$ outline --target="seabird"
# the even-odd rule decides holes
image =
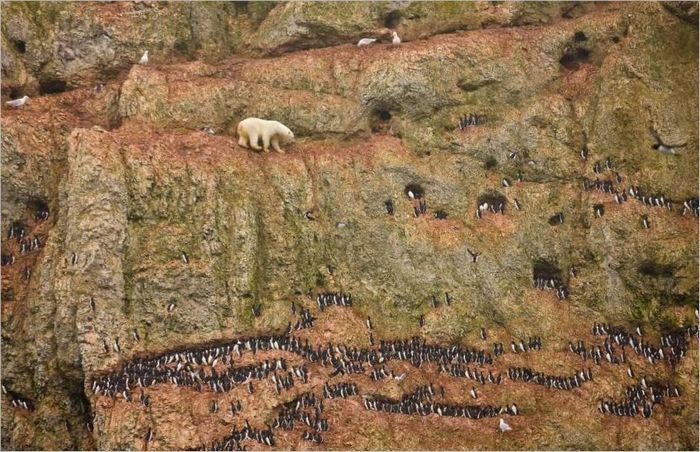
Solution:
[[[481,328],[480,331],[480,338],[483,340],[487,340],[487,334],[485,329],[483,328]]]
[[[25,95],[21,98],[13,100],[7,101],[6,100],[5,104],[11,107],[16,108],[22,107],[26,103],[29,98],[29,97]]]
[[[503,418],[500,418],[498,427],[501,432],[505,432],[513,429],[505,422]]]
[[[181,253],[181,258],[184,263],[187,264],[189,263],[189,259],[187,255],[183,250]]]
[[[313,212],[311,210],[307,210],[304,214],[305,218],[309,220],[315,220],[314,215],[313,217]]]
[[[359,40],[357,44],[357,47],[362,47],[367,46],[377,41],[377,39],[375,38],[363,38]]]
[[[472,252],[471,250],[467,248],[467,250],[471,257],[472,261],[472,263],[476,263],[479,255],[481,254],[477,252]]]
[[[144,65],[148,64],[149,59],[148,54],[148,50],[146,50],[143,54],[139,61],[139,64]]]
[[[396,31],[393,31],[392,34],[392,45],[397,46],[401,43],[401,39],[398,35]]]
[[[470,396],[475,399],[478,397],[477,392],[475,388],[476,387],[472,387],[469,392]]]
[[[645,229],[649,229],[650,227],[650,222],[647,216],[648,215],[643,215],[642,218],[642,224]]]
[[[687,145],[687,142],[682,144],[676,145],[670,145],[663,142],[660,137],[658,133],[653,128],[649,128],[650,133],[654,138],[656,142],[652,147],[653,149],[665,154],[673,155],[677,155],[676,149]]]
[[[171,302],[168,306],[167,308],[168,312],[172,312],[175,309],[176,305],[174,302]]]
[[[371,319],[368,315],[366,322],[366,324],[369,330],[372,330],[372,324]]]

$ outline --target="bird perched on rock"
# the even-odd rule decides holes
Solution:
[[[392,45],[395,46],[396,46],[400,45],[401,41],[401,39],[398,35],[396,31],[393,31],[392,34]]]
[[[7,101],[5,102],[8,106],[16,108],[22,107],[27,101],[30,98],[26,95],[21,98],[13,100]]]
[[[359,40],[357,44],[358,47],[362,47],[367,46],[375,42],[376,42],[377,39],[375,38],[363,38]]]
[[[500,418],[499,423],[498,429],[502,432],[505,432],[511,430],[513,429],[502,419],[504,418]]]
[[[148,50],[146,50],[143,54],[139,61],[139,64],[144,65],[148,64],[149,59],[148,54]]]

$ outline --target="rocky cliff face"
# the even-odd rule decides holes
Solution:
[[[153,3],[12,3],[2,5],[2,100],[29,94],[30,102],[20,109],[2,108],[2,230],[4,235],[2,285],[2,446],[7,449],[176,449],[201,447],[222,439],[247,419],[254,428],[265,428],[283,403],[308,390],[321,396],[323,383],[355,382],[363,393],[398,398],[426,382],[447,390],[438,403],[496,405],[517,402],[521,414],[507,418],[514,431],[496,435],[496,421],[427,417],[365,411],[360,396],[325,401],[330,428],[320,446],[300,439],[301,430],[273,429],[277,448],[486,448],[698,449],[698,349],[693,327],[698,299],[698,222],[692,208],[698,185],[698,4],[498,3]],[[257,392],[250,396],[245,383],[223,393],[168,383],[146,385],[151,404],[139,403],[139,386],[131,388],[133,401],[94,392],[93,381],[137,359],[249,337],[284,333],[298,318],[289,304],[313,310],[314,326],[292,334],[315,345],[368,346],[365,318],[372,317],[374,342],[418,336],[441,346],[475,347],[493,355],[493,343],[504,343],[507,352],[479,370],[504,374],[504,384],[480,384],[442,374],[438,362],[416,368],[405,359],[389,360],[384,367],[408,378],[372,381],[366,364],[364,374],[331,376],[332,368],[288,351],[234,354],[235,367],[283,355],[294,366],[307,365],[311,378],[278,395],[270,378],[255,382]],[[626,346],[626,364],[585,360],[569,350],[568,342],[604,347],[603,337],[590,335],[593,322],[610,323],[632,333],[640,325],[645,343],[661,346],[667,356],[655,359]],[[279,120],[294,130],[298,142],[284,154],[259,154],[236,146],[235,125],[248,115]],[[599,400],[624,400],[625,388],[646,376],[681,393],[655,405],[652,418],[621,416],[598,413]],[[505,378],[509,367],[527,367],[554,376],[592,367],[594,380],[567,392]],[[353,306],[317,309],[317,292],[352,293]],[[558,301],[555,290],[537,290],[532,277],[557,277],[570,294]],[[543,350],[514,353],[508,344],[540,335]],[[658,152],[650,128],[665,144],[684,144],[675,155]],[[683,358],[672,358],[683,347],[664,346],[667,333],[686,340]],[[359,49],[351,43],[364,36],[380,37],[379,44]],[[389,29],[396,29],[405,41],[396,49],[389,44]],[[459,130],[458,120],[473,112],[479,123]],[[146,48],[152,53],[149,65],[134,65]],[[236,399],[244,401],[241,413],[225,412]],[[477,402],[467,394],[473,383],[479,387]],[[479,204],[494,205],[476,218]],[[268,448],[249,438],[247,447]],[[625,348],[614,344],[613,359]],[[407,190],[423,196],[409,200]]]

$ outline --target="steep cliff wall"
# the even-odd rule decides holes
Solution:
[[[92,382],[136,358],[263,334],[281,334],[298,319],[289,303],[310,308],[317,319],[313,327],[294,334],[316,345],[331,343],[367,347],[366,317],[371,317],[375,342],[420,336],[434,344],[471,346],[491,352],[493,342],[504,343],[508,352],[480,370],[506,374],[509,367],[524,366],[553,375],[569,375],[592,366],[595,380],[569,392],[507,380],[501,385],[479,385],[480,404],[518,403],[522,415],[507,418],[515,431],[497,436],[495,420],[439,419],[364,411],[361,397],[326,401],[326,413],[331,425],[320,447],[299,439],[301,431],[274,430],[279,448],[558,448],[677,449],[698,447],[698,337],[686,334],[698,302],[698,222],[692,210],[683,214],[683,202],[698,195],[698,37],[696,4],[499,3],[171,3],[44,4],[15,2],[3,5],[2,50],[3,100],[28,93],[31,101],[21,109],[2,109],[2,253],[16,259],[2,271],[2,380],[9,393],[3,395],[2,444],[5,449],[193,449],[219,440],[245,420],[262,429],[283,402],[327,382],[354,381],[365,395],[377,393],[396,398],[427,382],[446,388],[445,401],[468,404],[470,383],[441,373],[434,362],[416,369],[403,359],[386,364],[404,381],[374,382],[365,375],[329,376],[333,369],[285,351],[289,364],[309,366],[311,378],[279,396],[269,379],[256,383],[257,393],[249,395],[244,384],[223,394],[167,384],[149,385],[150,407],[139,404],[139,389],[132,388],[134,402],[95,394]],[[663,334],[682,331],[690,345],[679,362],[651,361],[627,347],[628,364],[595,364],[569,351],[568,342],[604,343],[590,334],[593,321],[645,330],[645,341],[659,345]],[[599,399],[624,399],[628,368],[679,389],[681,395],[660,403],[650,419],[599,414]],[[236,145],[235,124],[249,115],[281,120],[295,132],[298,142],[284,154],[255,154]],[[565,301],[533,286],[533,273],[545,263],[557,269],[570,294]],[[325,290],[352,293],[353,307],[318,310],[314,297]],[[21,240],[6,235],[13,225],[42,241],[38,249],[21,253]],[[543,350],[513,354],[508,344],[534,336],[543,337]],[[665,143],[685,144],[674,156],[653,150],[652,128]],[[417,202],[406,197],[408,185],[422,189],[428,212],[416,217]],[[503,200],[505,213],[475,213],[483,199]],[[378,44],[360,50],[351,43],[366,35],[381,37]],[[280,355],[266,352],[236,360],[236,367]],[[672,208],[645,205],[640,196],[671,199]],[[457,120],[472,112],[483,120],[460,131]],[[389,29],[397,29],[405,41],[397,49],[388,44]],[[629,198],[619,204],[603,185],[606,181]],[[243,413],[225,413],[229,401],[244,400]],[[152,53],[148,66],[134,65],[145,48]],[[12,406],[12,400],[29,400],[29,410]],[[213,399],[220,400],[221,413],[209,410]],[[553,225],[552,216],[563,212],[563,224]],[[395,212],[387,214],[385,202],[391,198]],[[155,437],[143,443],[149,427]],[[247,447],[266,447],[248,439]],[[430,307],[434,294],[442,305]],[[35,218],[45,208],[49,218]]]

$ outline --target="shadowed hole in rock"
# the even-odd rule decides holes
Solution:
[[[384,27],[393,29],[397,27],[401,21],[401,12],[397,10],[389,13],[384,17]]]
[[[25,41],[21,40],[13,40],[11,41],[15,49],[20,53],[24,54],[26,51],[26,45]]]
[[[38,198],[31,198],[27,203],[27,209],[29,210],[29,214],[34,218],[39,217],[39,213],[46,212],[46,217],[50,211],[48,204],[44,199]]]
[[[617,36],[613,36],[612,38],[611,36],[611,41],[614,43],[618,43],[620,42],[620,38]]]
[[[486,203],[494,206],[498,206],[501,204],[506,207],[507,203],[507,198],[502,194],[496,191],[490,191],[480,195],[477,200],[479,205]]]
[[[654,277],[671,277],[675,274],[675,269],[673,265],[669,264],[661,264],[650,260],[646,260],[639,265],[638,270],[642,275]]]
[[[579,69],[581,63],[589,61],[590,53],[588,49],[582,47],[568,48],[562,57],[561,57],[559,61],[561,65],[570,70],[575,70]]]
[[[489,156],[484,163],[484,168],[488,170],[494,169],[498,166],[498,162],[493,156]]]
[[[561,272],[557,266],[550,262],[546,260],[542,259],[537,259],[533,264],[533,279],[541,278],[552,279],[556,279],[561,281]]]
[[[588,38],[585,33],[581,31],[577,31],[574,35],[574,42],[582,42],[587,40]]]
[[[373,132],[377,132],[381,131],[386,128],[388,123],[392,117],[391,113],[385,109],[375,109],[371,116],[371,120],[370,127]]]
[[[422,198],[425,194],[423,187],[418,184],[408,184],[405,188],[404,192],[405,192],[408,197],[410,198],[409,192],[413,194],[413,199],[418,199]]]
[[[11,88],[9,92],[9,98],[11,99],[15,99],[23,97],[23,90],[20,88]]]
[[[40,95],[49,94],[61,93],[67,91],[67,84],[65,81],[58,79],[50,79],[46,80],[40,81],[39,88]]]

